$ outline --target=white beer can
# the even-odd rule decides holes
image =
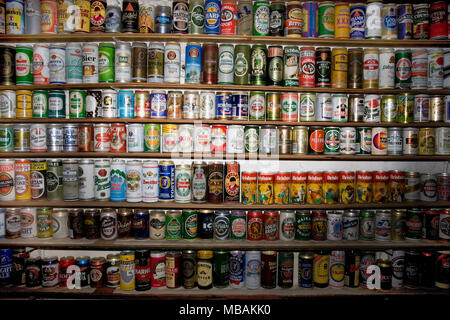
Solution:
[[[47,151],[47,145],[46,124],[36,123],[37,124],[32,124],[30,127],[30,151],[35,152],[43,152]]]
[[[193,141],[194,129],[194,125],[188,124],[181,124],[183,125],[179,125],[178,136],[178,152],[189,153],[193,152]]]
[[[53,237],[56,238],[68,238],[69,236],[69,228],[68,211],[65,209],[53,209]]]
[[[95,194],[95,200],[100,201],[110,201],[110,176],[111,166],[109,160],[96,160],[94,167],[95,185],[94,196]]]
[[[94,198],[95,183],[94,176],[94,161],[89,159],[80,159],[78,165],[78,188],[79,200],[84,200],[86,201],[95,199]]]
[[[438,127],[440,128],[436,128],[436,154],[439,155],[449,155],[450,153],[450,128],[448,127]]]
[[[49,61],[50,83],[53,84],[66,84],[66,68],[65,64],[66,58],[66,44],[55,44],[50,46],[49,53]]]
[[[111,131],[110,126],[109,124],[105,124],[99,123],[101,124],[94,124],[94,151],[97,152],[109,152],[111,147]]]
[[[216,96],[214,92],[210,92],[202,91],[204,92],[200,92],[200,106],[199,110],[200,114],[200,119],[215,119],[216,105]]]
[[[176,165],[175,172],[175,202],[180,203],[187,203],[191,202],[192,194],[191,190],[192,180],[192,170],[191,165]]]
[[[289,241],[294,240],[295,236],[295,211],[281,211],[280,214],[280,230],[279,234],[280,240],[287,241]]]
[[[114,90],[103,90],[102,93],[102,99],[101,97],[102,105],[101,107],[102,111],[102,116],[105,118],[116,118],[117,116],[117,92]]]
[[[36,208],[21,208],[20,211],[21,223],[20,221],[21,227],[21,237],[24,238],[32,238],[37,236],[37,231],[36,212]]]
[[[403,287],[403,281],[405,265],[404,264],[405,255],[405,251],[401,250],[393,250],[390,252],[390,258],[392,266],[392,287],[395,288],[399,288]]]
[[[179,126],[174,124],[163,124],[162,126],[161,147],[161,151],[164,152],[178,152],[178,143],[179,139],[178,134],[179,130]]]
[[[210,125],[206,124],[202,124],[198,125],[195,125],[194,130],[194,152],[197,153],[197,152],[202,153],[207,153],[211,152],[211,129]]]
[[[341,250],[332,250],[330,257],[330,275],[329,279],[330,287],[334,288],[339,289],[344,287],[344,280],[345,258],[345,251]]]
[[[82,64],[83,68],[83,83],[99,83],[99,76],[98,72],[99,66],[98,56],[99,54],[98,45],[95,43],[88,43],[83,46],[82,51],[82,56],[83,60]]]
[[[257,289],[261,287],[261,251],[246,251],[245,268],[245,284],[246,288],[251,289]]]
[[[180,83],[180,46],[178,43],[170,42],[165,45],[164,60],[164,82],[169,83]]]
[[[123,42],[119,42],[116,44],[115,55],[115,81],[122,83],[131,82],[132,74],[132,65],[131,48],[129,43]]]
[[[33,48],[33,82],[36,86],[36,84],[50,84],[50,76],[49,63],[50,57],[49,46],[42,44],[36,44]]]
[[[372,2],[367,4],[366,11],[365,35],[365,39],[380,39],[382,35],[382,23],[381,19],[382,3],[381,1],[379,2]]]
[[[159,194],[159,178],[158,161],[144,161],[142,165],[142,190],[143,202],[157,202]]]
[[[142,202],[142,162],[139,160],[133,160],[131,161],[127,161],[126,166],[126,177],[127,179],[126,186],[127,184],[126,193],[127,202]]]
[[[133,124],[129,124],[127,130],[127,144],[128,152],[143,152],[144,150],[144,124],[135,123]]]
[[[387,151],[388,151],[387,147],[388,141],[387,136],[387,128],[379,127],[374,127],[376,128],[372,128],[372,137],[371,154],[374,155],[387,155]]]
[[[395,89],[395,54],[393,49],[388,48],[384,48],[379,50],[379,89]]]
[[[427,81],[428,59],[427,49],[412,49],[411,68],[411,89],[427,89]]]
[[[244,153],[245,149],[244,136],[244,127],[241,125],[231,125],[227,127],[226,148],[226,153],[235,154],[239,154]]]

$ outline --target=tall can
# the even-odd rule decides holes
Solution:
[[[25,14],[25,18],[24,22],[25,26],[25,34],[39,34],[42,32],[41,25],[47,22],[40,22],[44,19],[44,14],[46,15],[45,19],[49,21],[49,18],[53,18],[51,11],[48,6],[43,10],[47,13],[43,13],[41,18],[41,8],[40,1],[25,1],[25,8],[24,10]],[[5,19],[4,14],[5,16],[5,2],[8,1],[3,1],[3,19]],[[51,26],[51,23],[48,23],[47,26]],[[57,29],[59,30],[59,24]]]
[[[267,52],[266,45],[256,45],[258,44],[252,46],[251,54],[250,59],[250,81],[252,85],[266,85],[267,69]]]
[[[205,15],[204,22],[205,20],[204,27],[204,33],[207,34],[211,34],[216,35],[220,34],[220,27],[221,9],[221,5],[220,1],[216,0],[206,0],[205,2],[204,9]]]
[[[233,44],[220,44],[218,54],[218,69],[217,67],[218,78],[217,83],[222,84],[233,84],[234,72],[234,52],[235,52]]]
[[[218,68],[220,71],[220,61],[218,61],[219,48],[217,44],[203,44],[202,49],[202,53],[200,54],[201,58],[201,75],[196,83],[216,84],[218,81]],[[189,52],[189,57],[194,56],[194,51],[193,53]],[[188,77],[193,80],[197,78]],[[229,62],[233,60],[232,59],[227,61]],[[198,62],[197,64],[197,71],[198,69]],[[228,73],[231,74],[231,71]]]
[[[202,79],[202,49],[199,43],[189,43],[186,45],[185,68],[185,83],[200,83]]]
[[[348,61],[347,50],[346,48],[332,48],[332,62],[331,66],[332,70],[331,72],[332,88],[346,88],[347,86]]]
[[[157,202],[159,194],[159,176],[158,163],[155,161],[144,161],[142,165],[142,194],[144,202]]]
[[[401,40],[413,39],[413,6],[410,2],[405,4],[403,3],[398,5],[397,10],[398,10],[397,14],[398,26],[398,39]]]
[[[126,201],[126,185],[127,181],[126,172],[125,161],[118,159],[114,159],[111,164],[110,179],[110,201]]]
[[[250,84],[251,66],[250,62],[251,64],[250,45],[243,45],[239,44],[235,46],[234,65],[234,84],[242,85],[246,85]]]
[[[186,34],[188,31],[188,25],[189,21],[188,12],[188,1],[186,0],[177,0],[172,3],[172,17],[173,15],[172,24],[172,33],[182,34]]]
[[[300,56],[299,58],[300,52],[298,48],[299,47],[289,46],[284,47],[283,59],[284,65],[283,82],[283,86],[290,87],[297,87],[299,84],[299,70]]]
[[[411,87],[412,71],[412,63],[411,50],[407,49],[401,49],[395,51],[395,59],[396,63],[395,72],[396,75],[395,80],[395,87],[399,89],[408,89]]]
[[[165,47],[164,56],[164,82],[173,83],[180,83],[180,46],[178,43],[168,42]]]
[[[147,44],[142,42],[135,42],[133,44],[131,57],[133,62],[132,65],[132,81],[138,83],[147,82],[147,73],[148,75],[147,66]]]
[[[221,4],[221,8],[220,31],[220,35],[235,35],[237,27],[237,1],[233,0],[223,0]]]
[[[345,251],[337,250],[332,250],[330,257],[330,276],[329,283],[330,287],[339,289],[344,287],[345,265]]]
[[[78,161],[74,159],[68,159],[63,161],[63,193],[64,201],[75,201],[79,200],[79,196],[78,191],[79,188],[78,183]]]
[[[88,44],[84,44],[82,48],[82,54],[83,60],[82,64],[83,68],[83,83],[99,83],[99,77],[98,73],[99,66],[98,55],[99,57],[98,45],[90,43]]]
[[[122,251],[120,254],[120,290],[130,291],[135,289],[135,255],[133,251]]]
[[[261,251],[246,251],[245,254],[246,258],[245,263],[245,276],[244,276],[246,288],[251,289],[257,289],[261,287]]]
[[[428,89],[442,89],[443,87],[444,61],[444,57],[442,49],[438,48],[428,49],[428,68],[427,85]]]
[[[256,1],[253,5],[253,36],[268,36],[270,33],[270,6],[269,2],[264,0],[259,0],[261,1]]]
[[[331,49],[328,47],[318,47],[315,51],[315,87],[331,87]]]
[[[363,70],[364,68],[363,75],[363,89],[378,89],[379,67],[379,52],[377,48],[368,48],[364,50],[363,66],[364,64]]]
[[[66,77],[66,82],[69,84],[82,83],[83,79],[82,53],[82,49],[81,44],[77,43],[68,43],[66,46],[65,69]]]
[[[334,24],[334,37],[337,39],[346,39],[350,38],[350,20],[351,22],[350,4],[343,2],[335,3]]]
[[[8,0],[5,7],[6,27],[6,34],[25,34],[25,1],[21,0]]]
[[[0,184],[2,187],[0,190],[0,199],[6,201],[15,200],[15,170],[14,168],[15,164],[14,160],[9,159],[5,159],[0,161],[0,173],[1,171],[0,180]]]
[[[33,84],[50,84],[50,80],[49,59],[50,61],[49,45],[43,44],[35,44],[33,47]]]
[[[365,39],[365,35],[366,13],[366,4],[362,3],[350,3],[350,39]]]
[[[382,8],[382,2],[377,1],[373,1],[368,3],[366,9],[366,14],[365,35],[366,39],[380,39],[382,36],[382,14],[381,16]]]
[[[205,18],[205,14],[204,1],[200,0],[192,0],[194,1],[189,1],[188,16],[188,33],[191,34],[202,34],[204,31]]]
[[[49,62],[50,84],[62,84],[66,83],[65,64],[66,53],[66,49],[65,44],[55,44],[50,46],[49,51]]]
[[[318,4],[318,34],[319,38],[333,38],[335,31],[335,4],[330,1],[326,1]]]
[[[95,186],[94,190],[95,200],[102,201],[106,201],[110,200],[111,188],[110,190],[111,182],[110,177],[111,165],[109,160],[101,160],[95,162],[94,170],[95,178]]]
[[[98,75],[99,79],[98,79],[100,83],[104,83],[115,82],[115,72],[114,68],[115,64],[115,45],[112,43],[100,43],[98,51]]]
[[[303,32],[304,20],[302,3],[300,1],[296,1],[287,4],[285,14],[284,35],[288,37],[301,37]]]
[[[80,9],[79,10],[75,10],[74,21],[75,19],[75,27],[74,31],[77,33],[89,33],[90,29],[90,1],[84,0],[75,0],[75,6]]]
[[[448,39],[448,31],[447,27],[448,23],[447,18],[447,9],[445,1],[436,1],[431,4],[429,8],[430,25],[429,26],[430,30],[429,35],[429,39],[432,40],[444,39]]]
[[[347,84],[349,88],[358,89],[362,88],[363,84],[364,66],[364,52],[362,48],[351,48],[348,52],[348,67],[347,80]]]
[[[156,30],[155,28],[156,33],[160,33],[164,34],[173,32],[172,31],[172,13],[171,6],[165,5],[158,5],[156,6],[155,15],[155,20]]]
[[[383,4],[381,13],[382,25],[382,39],[386,39],[391,40],[397,39],[398,28],[397,19],[397,12],[398,8],[396,4],[391,3]]]
[[[395,57],[394,50],[389,48],[383,48],[379,50],[379,67],[378,88],[383,89],[393,89],[395,86]]]
[[[47,182],[46,186],[47,196],[47,200],[63,200],[63,167],[61,159],[51,159],[47,161]]]
[[[93,200],[94,198],[95,181],[94,174],[94,164],[93,160],[87,159],[81,159],[78,163],[78,190],[79,200]]]
[[[304,22],[302,30],[302,37],[311,38],[318,38],[318,3],[314,1],[307,1],[302,3],[303,13],[303,22]]]
[[[147,65],[147,81],[150,83],[160,83],[164,81],[164,70],[165,66],[164,62],[165,56],[165,48],[163,43],[157,42],[153,42],[149,44],[147,58],[148,58]]]
[[[132,76],[132,60],[130,43],[124,42],[116,42],[115,57],[114,59],[115,63],[114,70],[115,74],[115,82],[131,82]]]
[[[315,87],[315,82],[316,56],[314,47],[301,47],[300,52],[300,74],[299,85],[302,87]]]
[[[16,84],[33,84],[32,62],[33,60],[33,50],[31,46],[21,45],[16,47],[15,62]]]
[[[125,33],[138,33],[139,31],[138,25],[139,7],[139,2],[136,0],[124,0],[122,3],[122,8],[121,27],[121,31]]]
[[[103,33],[106,29],[106,14],[107,2],[103,0],[96,0],[91,2],[90,9],[90,31],[95,32]]]

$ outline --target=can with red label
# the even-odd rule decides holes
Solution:
[[[359,203],[371,203],[373,200],[373,183],[372,185],[373,178],[373,174],[372,172],[364,171],[357,171],[356,174],[356,202]]]
[[[225,125],[212,125],[211,130],[211,152],[225,153],[226,151],[226,146],[227,140],[226,142],[227,132],[227,126]]]
[[[15,172],[15,200],[31,200],[31,161],[24,159],[15,160],[14,168]]]
[[[439,240],[444,241],[450,241],[450,210],[447,209],[440,212],[439,221]]]
[[[327,216],[325,210],[314,210],[316,211],[312,211],[312,218],[311,227],[312,225],[311,234],[311,238],[314,240],[318,241],[322,241],[326,240],[327,236]]]
[[[373,202],[380,203],[385,203],[388,201],[389,197],[389,176],[390,176],[389,172],[381,171],[375,171],[377,172],[373,172]]]
[[[300,87],[315,87],[315,67],[316,63],[315,58],[315,51],[314,47],[301,47],[300,52],[300,75],[299,79]]]
[[[111,147],[111,129],[109,125],[110,124],[95,124],[94,127],[94,151],[97,152],[109,152]]]
[[[315,127],[311,127],[311,130],[309,138],[309,153],[314,154],[322,154],[324,151],[325,135],[323,127],[319,127],[313,126]]]
[[[298,121],[299,104],[298,103],[298,94],[293,92],[286,92],[288,93],[283,93],[281,99],[281,120],[283,121],[290,122],[294,122]]]
[[[387,155],[387,128],[377,127],[373,128],[372,129],[372,137],[371,154],[374,155]]]
[[[150,263],[152,272],[151,279],[151,287],[162,287],[166,286],[166,253],[164,252],[152,252],[150,257]]]
[[[339,172],[339,202],[344,204],[353,203],[355,200],[355,172],[351,171],[342,171],[344,172]]]
[[[430,28],[429,36],[430,40],[448,39],[448,32],[447,9],[447,5],[445,1],[438,1],[431,4],[429,8],[430,24],[429,26]]]
[[[220,8],[220,35],[235,35],[237,28],[237,0],[222,0]],[[192,17],[192,21],[195,21],[196,18]],[[194,13],[191,14],[194,15]]]
[[[261,171],[258,175],[257,182],[258,182],[257,191],[258,203],[260,204],[264,204],[268,205],[273,204],[274,199],[273,194],[273,173],[262,173]]]
[[[142,91],[136,90],[135,93],[135,111],[134,109],[135,118],[150,118],[150,95],[148,91]]]
[[[437,184],[438,201],[439,200],[446,201],[450,201],[450,175],[446,173],[441,173],[437,175],[438,186]]]
[[[406,179],[405,172],[397,170],[393,170],[389,172],[389,184],[388,188],[389,192],[389,201],[392,202],[403,202],[405,197]]]
[[[323,172],[323,185],[324,199],[324,203],[328,204],[332,204],[340,202],[339,201],[339,173],[333,171]]]
[[[311,204],[321,204],[324,202],[323,181],[323,173],[321,172],[308,172],[307,174],[306,203]]]
[[[258,241],[263,239],[263,225],[264,227],[263,220],[263,215],[261,211],[249,211],[247,215],[247,240],[254,241]]]
[[[428,240],[434,241],[438,241],[439,239],[439,229],[440,211],[436,209],[428,209],[430,210],[425,210],[423,211],[422,234],[422,238]]]
[[[111,140],[110,147],[110,151],[113,152],[126,152],[127,150],[127,144],[126,146],[127,138],[127,134],[126,125],[123,123],[112,123],[110,129],[111,135],[110,142]]]
[[[266,211],[263,213],[264,235],[264,240],[271,241],[275,241],[279,239],[279,213],[277,212],[270,211]]]
[[[368,48],[364,50],[363,65],[363,89],[378,89],[379,67],[379,50],[376,48]]]
[[[0,160],[0,201],[8,201],[15,200],[15,185],[14,176],[15,172],[14,167],[14,160],[8,159]]]
[[[257,173],[255,172],[242,172],[241,177],[241,203],[244,204],[255,204],[257,201]]]

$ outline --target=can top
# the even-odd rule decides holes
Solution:
[[[103,257],[95,257],[91,259],[91,265],[101,265],[105,263],[106,261],[107,260]]]
[[[166,253],[164,252],[151,252],[150,256],[152,257],[150,258],[162,258],[166,256]]]
[[[314,258],[314,254],[311,252],[304,252],[300,253],[299,257],[303,259],[312,259]]]
[[[200,259],[209,259],[213,258],[213,251],[209,250],[199,250],[197,253],[197,257]]]

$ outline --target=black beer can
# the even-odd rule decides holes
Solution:
[[[278,286],[282,288],[290,288],[293,286],[294,256],[293,252],[289,252],[281,251],[280,253],[279,251],[278,264]]]
[[[207,187],[207,201],[211,203],[223,203],[224,188],[223,177],[224,167],[223,163],[216,162],[208,164]]]
[[[15,85],[16,70],[15,63],[15,59],[16,51],[14,47],[10,46],[0,46],[0,85]]]
[[[230,265],[229,252],[220,250],[214,252],[213,265],[213,281],[214,287],[221,288],[229,287],[227,286],[229,285]]]
[[[107,1],[105,0],[94,0],[96,1],[91,1],[90,10],[90,31],[93,32],[98,32],[102,33],[105,32],[106,28],[106,15]]]
[[[196,252],[192,250],[185,250],[182,252],[181,263],[181,275],[183,287],[186,289],[190,289],[194,288],[196,284],[197,264],[196,256]]]
[[[347,287],[355,288],[359,287],[359,279],[360,259],[360,255],[358,251],[354,250],[347,250],[345,253],[345,258],[344,281],[344,285]]]
[[[284,36],[284,24],[285,10],[285,6],[284,2],[273,2],[270,6],[269,30],[269,35],[272,36]]]
[[[148,210],[142,209],[137,209],[139,210],[135,210],[132,220],[131,227],[132,235],[133,235],[135,239],[148,239],[149,237],[149,223],[150,215]]]
[[[438,241],[439,239],[439,219],[440,213],[441,212],[436,209],[428,209],[423,211],[422,235],[422,239],[424,239],[434,241]]]
[[[231,162],[227,162],[225,167],[224,190],[224,202],[239,202],[240,196],[240,165],[236,160]]]
[[[117,215],[118,225],[118,238],[126,238],[131,237],[131,227],[133,215],[133,210],[128,208],[120,208],[118,211],[118,217]]]
[[[150,262],[150,252],[147,250],[136,250],[135,253],[135,287],[136,291],[143,291],[150,290],[151,286],[151,276],[152,272]]]
[[[410,289],[415,289],[419,287],[420,281],[419,275],[420,259],[420,255],[418,251],[414,250],[410,250],[405,252],[405,261],[404,286]]]
[[[75,239],[79,239],[84,237],[85,236],[84,223],[84,215],[82,210],[80,209],[73,209],[69,210],[69,232],[70,238]]]
[[[100,210],[96,209],[87,209],[84,213],[84,227],[85,235],[87,239],[99,239],[100,237]]]
[[[29,252],[22,248],[20,249],[13,250],[12,263],[11,279],[11,283],[16,286],[26,285],[26,274],[25,270],[27,261],[29,258]]]
[[[283,55],[283,46],[268,46],[267,73],[268,73],[267,80],[267,84],[271,85],[282,86],[284,68]]]
[[[124,0],[122,3],[122,13],[121,24],[123,33],[138,33],[139,31],[138,16],[139,18],[139,4],[138,0]]]
[[[435,280],[434,285],[439,288],[446,289],[450,289],[450,251],[439,251],[438,250],[436,259]]]
[[[101,118],[102,116],[102,91],[100,90],[88,90],[86,96],[86,118]]]
[[[25,270],[26,287],[28,288],[32,288],[37,287],[41,285],[42,279],[41,265],[42,263],[40,257],[35,257],[37,258],[31,258],[27,260]]]
[[[384,253],[383,253],[381,258],[377,260],[377,265],[380,269],[380,286],[381,290],[391,290],[392,288],[392,265],[390,260],[388,256],[387,258]]]
[[[419,278],[419,282],[421,287],[429,288],[433,288],[434,287],[435,275],[435,268],[436,258],[434,253],[432,252],[421,252],[420,257]]]
[[[201,210],[199,211],[198,220],[198,236],[202,239],[212,239],[213,237],[213,232],[214,212],[211,210]]]
[[[261,286],[267,289],[271,289],[276,287],[277,262],[277,251],[261,251]]]
[[[318,47],[315,52],[316,65],[315,80],[315,87],[331,87],[331,49],[328,47]]]

